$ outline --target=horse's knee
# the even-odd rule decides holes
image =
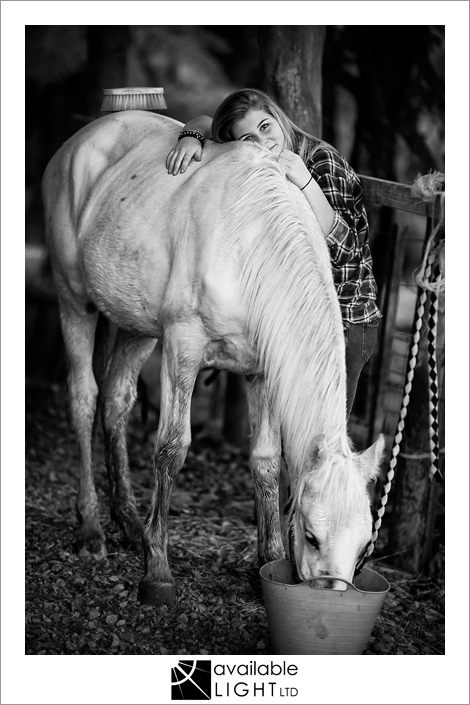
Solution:
[[[278,472],[280,465],[281,456],[280,453],[274,450],[258,450],[254,449],[251,454],[251,461],[254,466],[261,468],[267,468],[269,472],[271,469]]]
[[[102,415],[104,427],[107,431],[111,431],[117,428],[121,423],[126,421],[134,405],[137,398],[137,391],[132,387],[127,387],[122,393],[119,389],[106,388],[103,390],[101,407],[102,407]]]
[[[280,454],[276,452],[254,451],[251,455],[250,462],[255,483],[267,489],[278,487],[280,472]]]
[[[96,408],[98,393],[98,388],[94,379],[90,379],[86,384],[81,384],[71,376],[69,379],[69,401],[71,416],[74,424],[77,429],[90,430],[93,426],[96,412]]]
[[[176,475],[184,464],[190,445],[190,439],[180,435],[167,439],[161,439],[157,444],[155,455],[155,468],[166,470],[170,474],[170,479],[174,479]]]

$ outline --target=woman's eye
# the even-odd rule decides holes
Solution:
[[[318,542],[316,538],[313,534],[307,533],[305,535],[306,541],[316,549],[319,550],[319,546]]]
[[[269,127],[269,123],[265,123],[261,125],[260,130],[262,131]]]

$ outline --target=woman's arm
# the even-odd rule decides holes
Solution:
[[[299,155],[296,154],[289,150],[285,149],[280,153],[280,162],[284,167],[288,178],[301,189],[311,208],[314,212],[317,218],[324,236],[326,239],[332,228],[335,218],[335,212],[325,196],[322,190]]]
[[[196,117],[191,120],[184,126],[183,130],[199,130],[203,132],[206,139],[212,139],[212,124],[213,120],[208,116],[202,115]]]
[[[184,173],[192,160],[201,161],[203,152],[203,146],[197,138],[188,136],[183,138],[175,144],[169,153],[166,160],[166,166],[170,174],[176,175],[179,173]],[[194,118],[184,126],[183,130],[197,130],[201,131],[206,139],[210,139],[212,135],[212,118],[205,115]]]
[[[335,218],[335,214],[333,209],[327,200],[322,190],[316,182],[314,178],[305,187],[302,191],[310,206],[316,216],[326,240],[333,226]]]

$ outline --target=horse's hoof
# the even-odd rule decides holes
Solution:
[[[96,529],[90,532],[84,532],[83,529],[79,529],[76,534],[75,546],[74,547],[79,556],[83,558],[91,557],[98,560],[103,560],[107,558],[107,554],[104,535]]]
[[[158,606],[164,605],[173,606],[176,601],[176,593],[174,585],[170,583],[152,583],[144,581],[141,581],[139,585],[138,595],[138,599],[141,604],[144,604]]]

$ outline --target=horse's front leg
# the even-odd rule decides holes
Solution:
[[[279,485],[281,454],[281,446],[279,426],[270,407],[267,397],[264,379],[259,375],[247,377],[247,393],[251,430],[251,439],[250,462],[254,481],[256,512],[258,528],[258,556],[261,564],[274,560],[285,557],[281,534],[281,530],[279,518]]]
[[[198,335],[189,338],[187,328],[182,325],[175,325],[165,330],[161,371],[161,398],[160,419],[155,450],[154,465],[155,485],[143,535],[145,570],[144,577],[139,586],[139,602],[150,604],[173,604],[176,597],[173,577],[170,570],[167,553],[168,541],[168,516],[173,485],[177,475],[184,463],[191,439],[190,417],[191,399],[202,356],[203,343],[198,341]]]

